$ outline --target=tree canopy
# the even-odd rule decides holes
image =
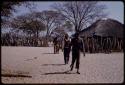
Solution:
[[[29,13],[29,14],[22,15],[15,18],[13,20],[11,24],[12,27],[18,29],[22,30],[26,33],[29,34],[33,34],[37,36],[38,38],[38,34],[40,31],[44,31],[45,30],[45,26],[40,20],[36,20],[38,19],[34,16],[31,16],[33,15]]]
[[[98,5],[98,2],[96,1],[90,1],[92,2],[88,1],[72,1],[72,2],[56,3],[52,6],[53,8],[64,15],[67,20],[68,20],[74,25],[75,29],[76,32],[81,31],[87,24],[92,23],[98,19],[106,16],[107,15],[103,13],[103,11],[105,8],[105,6],[103,5]]]

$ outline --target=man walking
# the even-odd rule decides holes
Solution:
[[[53,41],[54,45],[54,54],[59,53],[59,47],[57,38],[59,37],[55,37]]]
[[[77,73],[80,74],[79,70],[80,58],[80,49],[84,49],[82,40],[79,38],[79,33],[75,33],[73,39],[71,40],[72,52],[72,61],[70,67],[71,68],[70,71],[74,70],[73,69],[74,64],[76,61],[76,65]],[[85,53],[84,51],[84,55],[85,57]]]
[[[68,36],[68,34],[66,34],[64,40],[63,47],[64,51],[63,49],[64,53],[64,60],[65,64],[68,64],[70,51],[71,45],[70,44],[70,40]]]

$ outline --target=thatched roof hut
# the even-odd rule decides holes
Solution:
[[[114,37],[123,38],[123,24],[122,24],[119,22],[115,20],[111,19],[108,19],[104,20],[98,20],[90,26],[81,31],[80,34],[82,36],[92,37],[94,35],[105,37],[110,36],[110,37]]]

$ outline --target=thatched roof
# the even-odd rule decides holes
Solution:
[[[90,36],[88,37],[95,35],[105,37],[109,36],[114,37],[124,38],[123,37],[123,33],[124,29],[123,28],[123,24],[122,24],[119,22],[115,20],[111,19],[108,19],[104,20],[98,20],[90,26],[81,31],[80,34],[82,36]]]

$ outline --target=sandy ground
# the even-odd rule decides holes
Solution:
[[[70,57],[69,64],[65,65],[64,66],[64,61],[63,54],[60,49],[60,53],[58,54],[53,54],[53,48],[51,47],[1,47],[2,54],[1,55],[2,71],[2,75],[10,74],[15,75],[21,74],[29,76],[32,76],[30,77],[8,77],[2,76],[2,83],[122,83],[124,78],[124,70],[123,66],[124,62],[123,56],[125,55],[121,52],[122,53],[116,53],[106,54],[102,53],[90,54],[86,54],[85,58],[81,53],[80,66],[80,74],[76,74],[76,69],[72,69],[74,70],[71,72],[65,73],[66,71],[70,69],[71,58],[71,54],[70,52]]]

